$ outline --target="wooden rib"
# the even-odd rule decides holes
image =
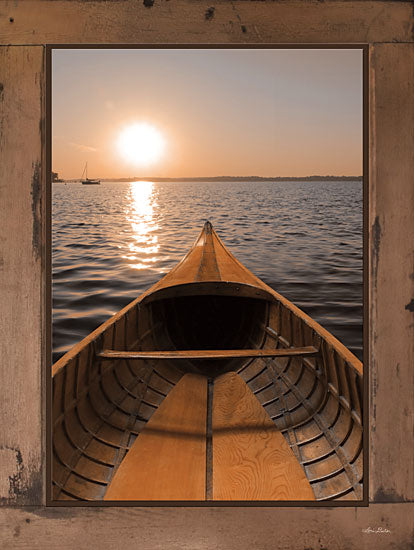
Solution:
[[[127,451],[126,449],[131,446],[130,442],[133,429],[137,417],[138,417],[143,400],[142,396],[141,399],[135,399],[133,402],[133,406],[126,423],[124,432],[115,456],[114,468],[111,472],[109,479],[110,480],[119,467]],[[148,385],[152,375],[151,370],[147,375],[144,382],[148,391]],[[129,394],[126,391],[124,394],[126,396]]]
[[[154,359],[164,360],[181,359],[191,359],[195,360],[208,359],[222,359],[252,357],[280,357],[303,356],[311,356],[319,353],[316,348],[310,346],[301,348],[271,349],[249,349],[227,350],[190,350],[154,351],[129,351],[105,350],[97,354],[98,358],[111,360],[116,359]]]
[[[186,374],[168,395],[143,429],[121,464],[110,485],[105,496],[105,500],[205,500],[206,455],[207,377],[195,374]]]
[[[215,380],[213,407],[213,500],[314,500],[313,491],[303,471],[288,444],[240,376],[234,373],[226,373]]]
[[[354,470],[348,459],[345,455],[341,446],[348,437],[352,429],[354,418],[348,414],[344,415],[350,422],[346,437],[342,439],[338,439],[337,428],[338,414],[333,423],[329,425],[321,412],[317,413],[309,403],[307,398],[293,385],[290,390],[296,395],[298,399],[308,411],[310,415],[323,433],[326,440],[329,445],[330,452],[335,452],[339,459],[348,478],[349,482],[353,487],[355,492],[358,496],[358,498],[362,498],[361,489],[358,484],[359,483],[358,476]],[[339,413],[341,412],[340,404],[344,409],[344,404],[340,400],[336,400]],[[310,462],[317,460],[322,460],[323,456],[313,458]],[[281,373],[281,379],[288,383],[285,376]],[[347,410],[349,413],[349,405]]]
[[[297,436],[295,430],[290,427],[292,424],[292,415],[288,407],[285,394],[280,387],[280,380],[276,374],[275,370],[271,367],[271,363],[268,359],[265,366],[274,374],[271,376],[273,391],[276,391],[279,395],[278,399],[279,399],[282,405],[284,412],[283,418],[284,422],[284,427],[281,431],[296,457],[301,464],[303,461],[301,451],[298,445]],[[260,401],[263,407],[263,400]]]

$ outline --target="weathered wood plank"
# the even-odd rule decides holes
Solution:
[[[207,377],[195,374],[186,374],[168,395],[146,425],[118,469],[105,495],[105,500],[204,500],[206,484],[206,436],[207,414]]]
[[[241,377],[234,373],[227,373],[216,378],[214,384],[212,426],[213,456],[213,500],[314,500],[314,494],[303,470],[282,434],[276,429],[275,425]]]
[[[0,159],[1,229],[0,283],[1,297],[0,333],[0,413],[2,428],[0,438],[0,499],[2,503],[38,504],[42,502],[43,485],[42,422],[44,401],[42,397],[41,374],[41,361],[45,356],[42,338],[44,323],[44,282],[42,278],[42,266],[45,260],[44,215],[42,198],[43,166],[42,162],[43,116],[41,95],[43,91],[43,47],[0,47]]]
[[[377,45],[371,48],[371,156],[370,179],[370,274],[371,278],[370,299],[370,342],[371,374],[370,417],[371,421],[370,496],[374,501],[401,501],[414,499],[413,438],[414,366],[414,253],[413,249],[414,219],[413,211],[414,197],[414,45]]]
[[[120,548],[138,548],[142,550],[209,550],[217,548],[225,550],[255,548],[262,550],[304,550],[304,548],[338,550],[353,549],[374,550],[387,549],[410,550],[412,546],[412,518],[414,514],[414,506],[410,504],[374,504],[366,508],[244,508],[225,507],[213,508],[102,508],[62,508],[6,509],[0,510],[0,529],[4,548],[20,550],[85,550],[98,547],[103,550],[112,550]]]
[[[372,287],[370,293],[372,322],[370,355],[373,359],[371,411],[371,492],[379,500],[407,500],[412,494],[411,447],[412,376],[412,327],[411,294],[404,296],[413,279],[407,252],[413,234],[412,220],[406,216],[413,195],[409,182],[412,171],[412,70],[412,47],[395,45],[374,48],[372,58],[374,68],[371,110],[372,131],[370,229]],[[213,18],[205,19],[209,2],[155,0],[154,7],[144,9],[142,0],[127,0],[121,3],[93,1],[12,0],[0,2],[0,43],[40,44],[45,42],[142,43],[184,43],[349,42],[413,41],[412,2],[376,1],[280,1],[216,3]],[[104,550],[137,540],[141,548],[239,548],[248,547],[297,549],[326,547],[331,550],[356,547],[372,550],[379,548],[411,548],[413,505],[409,504],[371,504],[369,508],[325,509],[119,509],[83,509],[0,508],[0,529],[3,547],[32,549],[96,547],[96,540]],[[2,104],[1,170],[2,248],[2,309],[7,315],[7,326],[2,325],[1,380],[6,382],[0,391],[4,432],[1,437],[0,494],[8,499],[11,479],[25,490],[20,502],[37,502],[40,492],[23,488],[28,464],[33,464],[30,487],[40,486],[40,438],[40,320],[44,315],[39,284],[39,264],[33,261],[28,226],[22,231],[21,220],[32,220],[32,200],[27,167],[40,158],[40,137],[32,139],[38,128],[39,81],[35,81],[34,58],[40,66],[39,48],[21,50],[20,61],[4,48],[0,65],[2,89],[7,98],[7,118]],[[25,470],[24,476],[17,468],[20,457],[14,447],[16,441]],[[20,349],[14,347],[16,333],[25,344]],[[398,188],[390,184],[398,174]]]
[[[3,0],[0,4],[0,43],[21,44],[66,43],[226,43],[325,43],[413,42],[412,6],[410,2],[379,0],[333,0],[322,2],[311,0],[248,1],[244,0],[217,0],[213,3],[209,0],[145,0],[111,0],[107,1],[95,0]]]
[[[130,351],[104,350],[96,355],[101,358],[110,360],[117,359],[146,359],[163,360],[186,359],[196,360],[211,359],[245,358],[262,357],[292,357],[313,356],[318,353],[318,350],[312,346],[297,348],[261,349],[214,350],[190,350],[154,351]]]

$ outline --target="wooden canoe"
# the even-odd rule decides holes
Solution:
[[[213,501],[362,500],[363,455],[362,450],[362,364],[346,347],[307,315],[256,277],[227,250],[209,222],[206,222],[194,245],[185,257],[157,283],[75,346],[53,365],[53,463],[52,468],[53,500],[110,501]]]

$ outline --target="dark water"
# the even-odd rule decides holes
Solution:
[[[224,243],[239,260],[270,286],[281,293],[325,327],[362,359],[362,182],[157,183],[136,182],[132,183],[103,183],[99,186],[84,186],[80,184],[53,184],[53,361],[57,360],[63,353],[155,282],[182,258],[194,242],[206,219],[210,220]]]

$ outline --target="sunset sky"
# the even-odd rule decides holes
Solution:
[[[249,176],[362,175],[362,50],[350,50],[212,49],[56,49],[52,55],[52,169],[65,179],[80,178],[86,161],[89,167],[88,176],[101,178],[144,177]]]

